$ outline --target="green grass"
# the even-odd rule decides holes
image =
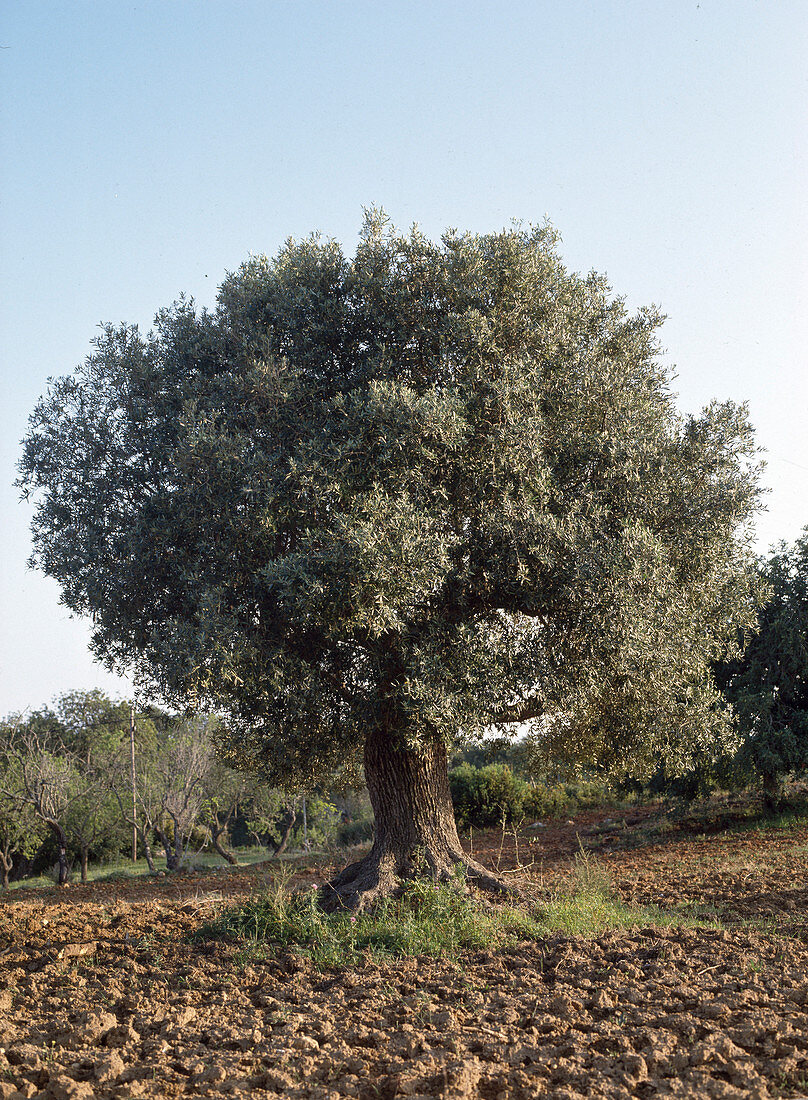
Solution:
[[[808,789],[804,782],[787,784],[782,794],[782,802],[778,809],[767,808],[762,802],[759,792],[749,790],[730,796],[717,794],[705,799],[688,804],[682,804],[670,814],[665,822],[656,824],[656,832],[670,832],[684,829],[692,833],[701,825],[705,835],[786,830],[808,825]]]
[[[318,967],[331,968],[354,965],[369,953],[378,959],[414,955],[454,955],[464,949],[488,946],[495,931],[499,936],[501,919],[481,912],[459,889],[420,881],[413,884],[401,898],[381,901],[372,912],[326,914],[318,907],[316,890],[293,894],[282,884],[236,907],[224,909],[213,922],[202,927],[196,935],[200,938],[232,939],[242,944],[265,945],[277,951],[292,948],[310,956]]]
[[[745,821],[732,826],[727,831],[737,832],[786,830],[797,827],[805,827],[808,823],[808,806],[802,801],[798,806],[787,806],[778,811],[763,812]]]
[[[315,889],[292,894],[284,882],[240,905],[223,909],[216,918],[195,932],[196,939],[222,939],[236,941],[244,958],[289,950],[308,956],[319,969],[337,969],[354,966],[368,956],[380,961],[410,956],[456,957],[465,950],[499,947],[518,941],[542,939],[553,933],[594,936],[611,929],[677,925],[721,927],[715,917],[662,911],[653,907],[628,907],[615,894],[605,871],[584,855],[577,860],[575,882],[568,891],[558,891],[537,904],[524,907],[514,905],[490,906],[464,891],[461,882],[437,885],[421,879],[410,884],[399,898],[381,900],[370,912],[326,914],[319,908]]]
[[[92,864],[88,867],[87,879],[88,883],[124,881],[150,877],[150,872],[144,858],[134,863],[129,859],[122,859],[111,862]],[[189,854],[183,870],[227,870],[231,867],[215,851]],[[233,849],[241,867],[268,860],[270,856],[265,847]],[[48,874],[23,879],[10,883],[10,889],[54,888],[55,882]],[[291,861],[305,859],[316,859],[317,853],[292,852],[286,857]],[[166,871],[166,858],[154,852],[154,860],[158,874]],[[80,883],[79,868],[74,865],[70,880],[71,885]]]

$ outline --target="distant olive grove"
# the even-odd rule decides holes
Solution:
[[[0,874],[4,887],[12,879],[47,870],[61,884],[75,871],[86,881],[89,862],[110,862],[137,853],[154,873],[162,856],[167,870],[177,870],[202,849],[212,850],[231,865],[237,862],[232,843],[266,847],[269,854],[280,855],[290,843],[311,846],[336,841],[340,829],[357,811],[354,799],[339,798],[340,808],[321,793],[286,792],[222,764],[214,751],[218,720],[213,716],[173,716],[153,706],[134,712],[129,702],[114,701],[98,690],[63,694],[52,707],[4,719],[0,724]],[[344,787],[345,775],[334,780]]]

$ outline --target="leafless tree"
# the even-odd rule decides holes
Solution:
[[[14,867],[15,857],[30,857],[42,841],[44,825],[24,798],[21,781],[21,770],[18,763],[8,752],[9,740],[13,728],[3,726],[0,730],[0,881],[4,889],[9,887],[10,875]]]

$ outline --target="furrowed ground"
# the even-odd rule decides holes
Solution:
[[[608,894],[638,915],[624,927],[607,929],[595,903],[590,905],[591,934],[556,929],[538,938],[512,938],[498,947],[478,947],[443,958],[382,959],[369,953],[346,969],[319,969],[305,953],[224,939],[194,938],[193,933],[229,906],[267,887],[272,865],[56,889],[11,891],[0,904],[0,1098],[285,1096],[295,1098],[494,1097],[795,1097],[808,1093],[808,825],[800,819],[719,830],[714,811],[679,823],[649,807],[623,818],[607,811],[580,814],[575,821],[512,834],[492,832],[470,837],[476,859],[503,872],[521,865],[537,905]],[[328,867],[298,864],[294,884],[306,886],[327,873]],[[647,906],[663,910],[651,920]]]

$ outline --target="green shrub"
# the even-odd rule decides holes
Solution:
[[[352,847],[373,840],[374,826],[372,821],[368,819],[359,819],[341,824],[337,833],[337,844],[346,847]]]
[[[461,827],[472,826],[482,828],[499,825],[503,820],[508,824],[520,821],[525,815],[524,803],[531,790],[528,784],[514,775],[506,764],[493,764],[478,768],[467,762],[449,772],[450,787],[456,818]]]
[[[568,815],[580,808],[608,804],[614,800],[601,782],[583,781],[567,784],[530,784],[513,773],[507,764],[492,764],[477,768],[467,761],[450,770],[449,777],[451,793],[458,825],[462,828],[472,827],[483,828],[500,825],[503,821],[511,826],[525,819],[531,820]]]
[[[615,803],[616,799],[615,792],[603,783],[595,780],[579,780],[573,783],[566,784],[564,788],[570,801],[578,808],[585,808],[606,806]]]
[[[479,769],[471,763],[465,762],[449,770],[449,782],[455,817],[459,826],[466,827],[472,822],[476,815],[476,778]]]
[[[529,787],[524,801],[524,812],[526,817],[533,819],[548,817],[556,817],[569,812],[571,808],[571,800],[565,786],[561,784],[550,786],[537,785]]]
[[[307,841],[309,848],[318,848],[327,847],[337,840],[341,814],[336,806],[328,799],[315,794],[306,796],[307,823],[304,831],[302,809],[298,814],[297,823],[292,833],[290,845],[294,848],[302,848]]]

